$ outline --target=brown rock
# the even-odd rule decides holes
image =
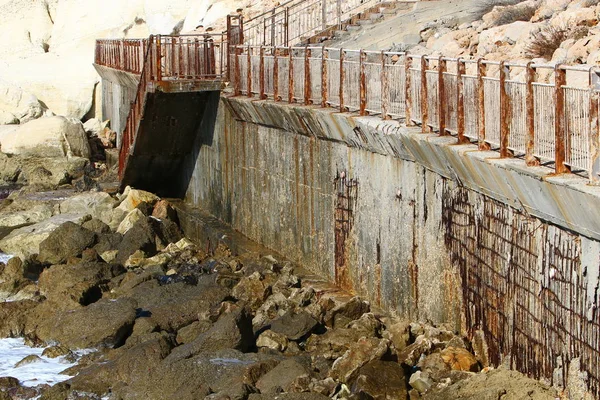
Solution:
[[[260,307],[270,294],[271,289],[261,278],[260,274],[256,273],[244,278],[233,288],[232,293],[233,297],[241,301],[245,301],[252,310],[255,311]]]
[[[479,370],[479,365],[474,355],[469,352],[465,348],[450,347],[441,351],[441,356],[445,363],[453,370],[463,371],[478,372]]]
[[[167,200],[159,200],[155,205],[151,215],[154,217],[162,220],[164,219],[168,219],[178,224],[178,216],[176,211]]]
[[[375,360],[367,364],[361,368],[358,376],[353,386],[353,393],[358,393],[360,398],[371,398],[375,400],[405,400],[408,394],[407,392],[406,381],[403,368],[398,363],[392,362]]]
[[[358,374],[360,368],[372,361],[381,359],[385,355],[388,350],[390,343],[387,339],[367,338],[363,337],[355,343],[351,345],[350,349],[341,357],[335,361],[329,373],[329,376],[343,383],[350,383]]]

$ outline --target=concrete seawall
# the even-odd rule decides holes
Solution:
[[[402,317],[448,324],[471,335],[486,334],[489,364],[505,363],[534,377],[552,379],[559,386],[567,384],[567,368],[572,359],[581,364],[593,392],[598,388],[599,325],[596,308],[600,251],[600,214],[592,212],[600,203],[600,189],[586,185],[584,179],[576,176],[550,177],[546,168],[526,168],[522,160],[500,160],[497,153],[476,151],[475,145],[454,145],[455,138],[421,134],[396,122],[337,113],[332,110],[222,97],[216,111],[215,129],[200,128],[198,151],[188,158],[186,202],[205,209],[244,234]]]

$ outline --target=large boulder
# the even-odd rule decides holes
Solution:
[[[398,363],[394,362],[376,360],[368,363],[360,369],[358,376],[353,386],[353,392],[358,394],[360,398],[370,398],[375,400],[398,399],[404,399],[408,398],[408,392],[403,368]]]
[[[9,212],[0,214],[0,227],[18,227],[41,222],[51,217],[52,217],[53,211],[52,207],[47,204],[38,204],[27,210]]]
[[[21,155],[26,156],[49,157],[70,157],[75,156],[89,158],[90,154],[90,149],[86,134],[81,123],[72,121],[64,117],[57,116],[53,117],[42,118],[28,122],[17,129],[4,135],[0,140],[1,149],[4,153]]]
[[[79,225],[89,219],[89,215],[75,214],[60,214],[39,223],[16,229],[0,241],[0,248],[3,252],[17,256],[23,259],[25,259],[34,254],[39,254],[40,248],[40,243],[50,236],[51,233],[61,225],[67,222],[73,222]]]
[[[124,264],[131,255],[140,250],[147,256],[153,256],[156,252],[156,233],[151,222],[147,216],[136,221],[127,231],[118,247],[118,252],[116,258],[116,262]]]
[[[7,184],[11,184],[34,185],[40,189],[53,189],[60,185],[69,183],[75,178],[82,175],[89,162],[86,158],[78,157],[66,158],[30,157],[23,157],[15,155],[9,155],[0,152],[0,180]],[[0,144],[2,141],[2,126],[0,126]]]
[[[123,298],[115,300],[101,300],[86,307],[65,311],[60,311],[39,320],[36,332],[38,338],[45,342],[55,341],[72,349],[85,349],[97,347],[115,347],[123,344],[132,331],[136,315],[137,304],[135,300],[127,298]]]
[[[33,119],[41,117],[44,111],[43,108],[35,96],[12,84],[3,80],[0,80],[0,111],[5,115],[3,123],[7,123],[7,118],[9,113],[13,118],[12,123],[25,123]]]
[[[329,373],[330,377],[338,380],[344,383],[352,382],[358,375],[360,368],[372,361],[379,360],[387,353],[390,343],[387,339],[367,338],[363,337],[351,345],[350,349],[341,357],[335,361]]]
[[[57,264],[65,262],[70,258],[80,256],[84,250],[93,246],[96,242],[96,234],[90,230],[86,229],[79,225],[69,221],[61,225],[56,229],[45,239],[39,244],[39,255],[38,260],[45,264]]]
[[[118,201],[105,192],[87,192],[68,198],[59,205],[59,209],[61,213],[86,213],[99,220],[107,224],[111,221],[113,211]]]
[[[27,313],[38,305],[39,303],[29,300],[24,301],[10,302],[0,302],[0,337],[4,338],[9,337],[18,337],[24,334],[27,316]]]
[[[299,377],[303,375],[309,375],[310,371],[308,367],[294,359],[290,359],[283,361],[276,367],[260,378],[256,384],[256,386],[262,394],[269,394],[274,395],[281,391],[288,391],[291,384]]]

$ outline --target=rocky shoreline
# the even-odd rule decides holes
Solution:
[[[101,191],[36,193],[26,188],[13,193],[0,204],[0,224],[13,231],[0,240],[0,250],[16,256],[0,268],[0,338],[24,337],[31,346],[51,346],[43,352],[50,357],[66,357],[78,364],[64,372],[73,378],[53,386],[24,387],[13,377],[0,377],[0,399],[223,399],[458,399],[556,399],[556,391],[512,371],[489,368],[484,345],[476,345],[448,329],[394,318],[370,307],[369,302],[338,291],[325,290],[305,279],[293,264],[267,252],[234,254],[223,243],[210,252],[183,237],[173,205],[148,192],[127,188],[123,194],[114,196]],[[75,354],[82,349],[95,349],[82,357]],[[39,362],[35,357],[24,362]]]

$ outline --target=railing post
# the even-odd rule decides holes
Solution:
[[[251,53],[252,49],[250,45],[248,45],[247,48],[247,72],[246,70],[247,78],[247,97],[251,98],[252,96],[253,98],[252,91],[252,70]]]
[[[120,56],[119,63],[119,69],[124,70],[126,70],[125,50],[125,40],[123,39],[121,39],[119,43],[120,43],[119,47],[119,58]]]
[[[345,54],[343,49],[340,49],[340,75],[339,94],[340,108],[340,112],[344,112],[345,111],[344,106],[344,55]]]
[[[273,48],[274,56],[274,71],[273,75],[274,83],[273,81],[274,92],[273,97],[275,102],[280,101],[279,94],[279,49],[276,47]]]
[[[162,81],[162,50],[161,48],[162,44],[161,35],[157,35],[156,37],[155,35],[156,41],[156,60],[155,58],[156,66],[156,79],[158,82]]]
[[[464,144],[469,142],[467,138],[466,139],[464,135],[465,131],[465,119],[464,96],[464,87],[463,76],[466,72],[466,65],[463,59],[460,56],[457,60],[457,128],[458,144]]]
[[[260,52],[259,77],[260,81],[259,82],[259,98],[260,100],[264,100],[266,98],[265,93],[265,77],[264,56],[264,49],[262,45],[260,47]]]
[[[288,103],[292,104],[294,101],[294,66],[293,51],[292,46],[288,47],[289,65],[288,63],[289,76],[288,99]]]
[[[509,142],[510,126],[512,114],[510,108],[510,99],[506,87],[507,68],[505,65],[505,61],[501,61],[499,67],[500,102],[500,158],[506,158],[510,156],[509,149]]]
[[[389,98],[388,77],[386,65],[386,56],[384,51],[381,51],[381,78],[380,76],[381,82],[381,115],[384,120],[388,119]]]
[[[364,117],[367,113],[366,111],[367,105],[367,95],[365,65],[365,60],[366,56],[365,52],[361,48],[359,55],[359,77],[360,83],[359,81],[360,86],[359,91],[359,108],[360,106],[359,114]]]
[[[327,106],[328,98],[328,50],[323,46],[322,57],[322,63],[321,86],[321,107],[325,108]]]
[[[310,66],[311,48],[310,50],[307,45],[305,49],[304,66],[304,104],[309,105],[311,101],[311,77]]]
[[[445,88],[444,81],[444,74],[446,71],[446,61],[441,55],[438,60],[438,111],[439,133],[441,136],[446,135],[446,115],[445,111],[446,107],[448,107]]]
[[[478,136],[478,146],[479,150],[489,150],[490,148],[486,142],[486,138],[485,103],[485,99],[484,78],[486,74],[486,67],[481,58],[477,62],[478,91],[478,129],[479,127]]]
[[[289,7],[287,7],[285,8],[284,19],[284,30],[285,46],[289,46]]]
[[[571,149],[566,147],[565,133],[565,99],[563,87],[566,85],[566,72],[559,63],[555,67],[555,148],[555,172],[558,174],[566,173],[570,172],[568,167],[565,164],[567,151]]]
[[[430,131],[428,124],[428,98],[427,77],[426,72],[427,74],[428,63],[426,58],[423,54],[421,57],[421,86],[420,90],[421,94],[421,114],[422,132],[426,133]]]
[[[413,98],[412,93],[411,74],[412,56],[406,55],[405,58],[405,122],[407,126],[414,126],[412,118],[412,106]]]
[[[532,61],[527,63],[526,70],[526,128],[527,132],[525,161],[527,166],[539,166],[539,160],[534,156],[535,136],[535,125],[534,102],[534,88],[533,84],[535,80],[535,72]]]

